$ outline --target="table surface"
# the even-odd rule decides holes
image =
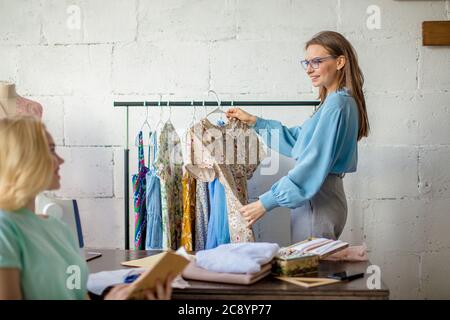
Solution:
[[[367,281],[370,275],[366,273],[367,268],[370,264],[370,261],[362,262],[342,262],[320,261],[318,277],[322,277],[334,273],[344,271],[351,273],[365,273],[364,278],[357,279],[349,282],[342,282],[334,284],[311,288],[306,288],[279,280],[270,275],[267,277],[251,285],[243,285],[227,284],[188,280],[189,288],[179,289],[174,288],[173,293],[173,299],[186,299],[193,300],[200,299],[229,300],[227,299],[238,300],[281,299],[281,300],[300,299],[389,299],[389,291],[382,280],[380,289],[367,289]],[[102,256],[94,259],[87,263],[91,273],[109,270],[124,269],[121,262],[137,259],[159,253],[159,250],[151,251],[138,251],[115,249],[86,249],[86,251],[93,251],[102,253]]]

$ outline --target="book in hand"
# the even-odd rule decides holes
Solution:
[[[348,247],[349,243],[338,240],[335,240],[323,238],[310,238],[303,241],[292,245],[280,250],[284,250],[286,255],[292,254],[296,255],[300,254],[313,254],[319,256],[319,259],[322,259],[326,257],[344,249]]]
[[[152,258],[151,264],[146,264],[150,267],[138,277],[135,281],[130,284],[131,288],[128,299],[141,299],[144,290],[153,290],[156,285],[156,281],[159,280],[162,284],[170,274],[174,277],[180,274],[189,263],[189,260],[182,256],[173,252],[166,252],[158,254],[158,255],[142,259],[147,261],[148,258]],[[123,265],[134,266],[143,266],[139,264],[139,260],[135,260],[134,265],[129,263],[122,263]]]

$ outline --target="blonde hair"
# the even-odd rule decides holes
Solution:
[[[16,116],[0,119],[0,141],[1,145],[0,152],[0,209],[11,211],[15,211],[24,207],[40,192],[46,190],[50,185],[52,181],[54,168],[53,159],[49,148],[46,128],[42,122],[35,118],[30,116]]]
[[[359,125],[358,140],[368,136],[370,129],[365,100],[363,92],[364,76],[359,66],[356,52],[352,45],[344,36],[337,32],[331,31],[323,31],[313,36],[305,45],[305,49],[314,44],[323,46],[331,55],[337,57],[343,55],[346,59],[346,61],[343,70],[338,71],[338,88],[341,89],[346,87],[355,100],[359,111]],[[325,87],[321,87],[319,94],[319,99],[323,102],[327,95],[327,90]]]

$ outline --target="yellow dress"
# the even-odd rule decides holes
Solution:
[[[195,214],[196,192],[196,181],[194,177],[187,172],[185,172],[183,176],[182,183],[183,212],[182,222],[181,245],[184,246],[187,251],[194,251],[193,243],[194,225]]]

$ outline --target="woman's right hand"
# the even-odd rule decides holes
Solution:
[[[226,115],[228,119],[235,118],[243,122],[248,125],[252,126],[256,123],[257,117],[239,108],[231,108],[226,111]]]

